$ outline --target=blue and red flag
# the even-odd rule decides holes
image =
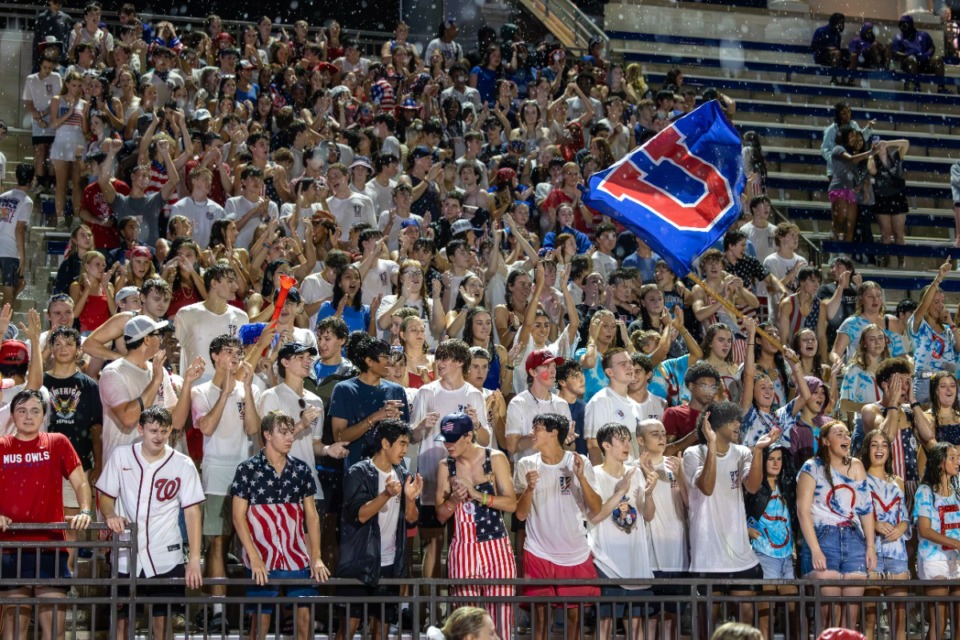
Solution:
[[[733,225],[740,215],[741,208],[740,197],[745,184],[739,135],[723,114],[717,102],[713,99],[676,121],[606,170],[594,174],[589,180],[589,189],[583,196],[584,203],[617,221],[646,242],[681,278],[692,270],[692,263]]]

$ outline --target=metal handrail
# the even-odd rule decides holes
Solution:
[[[575,4],[569,0],[542,0],[544,8],[544,18],[549,18],[552,13],[556,14],[564,24],[568,25],[576,39],[576,44],[585,48],[592,38],[598,38],[605,43],[609,40],[604,30],[600,27]],[[528,5],[535,14],[536,3],[532,2]]]

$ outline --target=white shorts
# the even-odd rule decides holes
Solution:
[[[943,560],[930,560],[918,559],[917,567],[918,579],[923,580],[960,579],[960,557],[952,553],[950,558]]]

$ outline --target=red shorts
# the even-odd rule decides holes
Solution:
[[[585,561],[579,565],[567,566],[558,565],[536,556],[525,550],[523,554],[524,578],[543,580],[597,580],[598,576],[592,555]],[[537,597],[558,596],[594,597],[600,595],[600,588],[595,585],[532,585],[521,587],[521,595]],[[569,604],[568,607],[577,607],[577,604]]]

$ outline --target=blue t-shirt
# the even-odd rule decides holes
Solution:
[[[499,76],[499,72],[480,66],[475,66],[471,71],[471,75],[476,74],[477,78],[477,83],[476,88],[480,95],[481,102],[492,105],[496,99],[496,81]]]
[[[360,311],[351,306],[346,307],[341,317],[347,325],[350,331],[368,331],[370,320],[370,310],[369,305],[362,305]],[[336,310],[331,301],[325,301],[321,306],[317,314],[317,322],[335,315]]]
[[[642,258],[635,252],[624,258],[622,264],[623,268],[635,267],[639,270],[643,284],[654,282],[654,273],[656,264],[660,259],[659,254],[653,253],[650,258]]]
[[[331,396],[329,414],[331,418],[339,418],[345,420],[348,426],[356,424],[381,409],[386,400],[402,400],[401,420],[408,422],[410,417],[405,390],[398,384],[381,379],[376,387],[364,383],[357,377],[336,383]],[[349,454],[344,463],[344,471],[367,456],[365,449],[373,443],[369,432],[349,444]]]
[[[573,403],[568,405],[570,411],[572,424],[575,424],[577,435],[574,445],[577,453],[583,455],[588,455],[588,450],[586,441],[583,436],[585,421],[585,403],[581,398]]]

